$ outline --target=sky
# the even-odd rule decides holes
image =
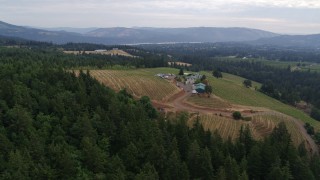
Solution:
[[[244,27],[260,29],[285,34],[320,34],[320,0],[161,0],[60,0],[0,0],[0,20],[11,24],[38,27],[137,27],[210,27]]]

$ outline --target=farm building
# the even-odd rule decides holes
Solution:
[[[204,93],[205,91],[205,89],[206,85],[202,83],[199,83],[194,85],[194,90],[198,91],[196,92],[199,93]]]
[[[194,84],[195,83],[195,79],[189,78],[187,78],[187,80],[185,82],[186,86],[188,84]]]
[[[175,75],[173,74],[168,73],[170,74],[168,74],[163,74],[161,73],[154,75],[162,78],[165,79],[171,79],[175,77]]]
[[[202,77],[202,75],[198,73],[194,74],[189,75],[188,79],[189,78],[196,79],[201,79]]]
[[[189,74],[187,75],[185,84],[193,84],[197,81],[196,80],[203,78],[201,77],[203,76],[198,73],[194,74]]]
[[[106,52],[108,50],[102,49],[99,49],[95,50],[95,52]]]

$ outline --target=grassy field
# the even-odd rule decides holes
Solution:
[[[214,94],[232,103],[242,105],[258,107],[264,107],[280,112],[301,120],[304,122],[308,122],[314,126],[318,130],[320,130],[320,122],[313,119],[303,112],[291,106],[285,104],[262,93],[251,88],[251,89],[244,87],[242,83],[244,79],[230,74],[223,73],[223,78],[218,79],[211,76],[213,75],[206,72],[201,72],[207,75],[209,82],[213,87],[213,94]],[[259,83],[254,83],[255,85],[259,87]]]
[[[152,99],[157,100],[163,100],[178,92],[179,92],[179,88],[178,88],[173,84],[164,79],[155,76],[155,74],[161,72],[154,69],[141,69],[137,70],[90,70],[90,74],[99,81],[108,86],[116,90],[120,90],[126,88],[127,91],[137,97],[148,96]]]
[[[226,73],[223,73],[223,78],[228,81],[230,81],[230,83],[234,83],[240,86],[243,86],[243,81],[246,79],[239,76],[234,75]],[[257,82],[253,81],[252,82],[252,87],[249,89],[255,90],[255,88],[259,88],[263,85]]]
[[[268,135],[270,135],[273,129],[279,122],[283,121],[286,125],[288,130],[291,135],[293,143],[296,145],[298,145],[305,140],[303,136],[300,132],[299,129],[293,121],[286,117],[278,115],[258,115],[253,117],[251,121],[238,121],[222,117],[215,115],[200,115],[199,119],[201,124],[203,125],[206,130],[214,131],[218,131],[221,136],[225,139],[230,138],[234,140],[239,137],[239,133],[241,126],[249,126],[251,130],[253,137],[258,140],[262,139]],[[189,126],[193,126],[192,125],[196,119],[193,119],[188,122]]]
[[[210,98],[206,97],[200,97],[196,95],[195,95],[188,97],[187,102],[188,103],[199,106],[207,107],[212,108],[230,108],[231,106],[231,104],[215,96],[211,96]]]

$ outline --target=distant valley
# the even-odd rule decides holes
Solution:
[[[255,45],[264,45],[292,47],[320,48],[320,35],[282,35],[275,33],[256,29],[244,28],[201,27],[179,28],[144,28],[140,27],[130,28],[119,27],[109,28],[49,28],[43,29],[19,26],[6,23],[0,21],[0,36],[6,36],[24,38],[24,39],[62,44],[70,42],[77,43],[92,43],[109,45],[126,44],[170,43],[188,43],[195,42],[202,43],[206,42],[210,43],[219,42],[237,42]]]

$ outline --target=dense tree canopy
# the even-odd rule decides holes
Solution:
[[[261,141],[255,141],[252,137],[248,127],[243,127],[240,132],[240,138],[234,141],[222,139],[219,134],[206,131],[197,120],[191,129],[187,124],[188,115],[184,113],[174,119],[167,119],[155,112],[147,97],[136,100],[124,90],[117,93],[101,84],[90,76],[90,71],[83,71],[77,76],[67,69],[73,65],[78,66],[78,62],[95,65],[100,62],[86,59],[72,59],[67,62],[65,55],[56,52],[21,49],[10,49],[2,48],[0,55],[0,174],[0,179],[231,179],[292,179],[317,179],[319,175],[319,157],[307,155],[293,146],[287,130],[284,124],[280,124],[270,136]]]

